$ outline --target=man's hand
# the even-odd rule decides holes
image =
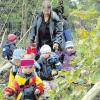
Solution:
[[[60,49],[59,48],[59,44],[58,43],[54,43],[53,45],[53,49],[56,50]]]

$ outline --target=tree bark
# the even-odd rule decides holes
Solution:
[[[82,99],[83,100],[94,100],[94,99],[100,92],[100,81],[98,81],[88,92]]]

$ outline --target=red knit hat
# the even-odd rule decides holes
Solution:
[[[34,60],[32,59],[23,59],[22,58],[21,63],[22,68],[24,65],[24,67],[27,66],[34,65]]]
[[[7,38],[8,41],[13,42],[17,39],[17,36],[13,34],[9,34]]]
[[[27,47],[26,50],[27,50],[27,54],[32,54],[32,53],[36,54],[37,52],[37,51],[36,47]]]

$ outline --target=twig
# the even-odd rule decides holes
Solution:
[[[7,31],[7,30],[6,28],[3,34],[0,46],[1,49],[4,39],[5,35]]]
[[[0,32],[2,32],[2,31],[4,28],[8,20],[11,13],[17,4],[19,0],[18,0],[12,8],[9,14],[8,15],[8,16]]]
[[[31,25],[30,27],[27,31],[23,36],[19,42],[18,41],[17,45],[17,47],[20,43],[24,38],[30,30],[32,27]]]

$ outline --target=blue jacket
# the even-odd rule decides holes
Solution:
[[[60,62],[59,61],[59,60],[54,59],[56,60],[54,60],[52,55],[49,55],[51,56],[47,59],[45,59],[41,57],[40,58],[37,62],[38,62],[41,67],[40,71],[40,75],[41,79],[46,80],[51,80],[53,78],[51,73],[52,73],[53,68],[54,69],[58,71],[61,70],[62,66]],[[59,59],[58,57],[57,59]]]
[[[3,57],[8,59],[8,60],[12,59],[13,52],[16,48],[16,45],[13,43],[7,42],[3,45],[2,50],[2,55]]]

